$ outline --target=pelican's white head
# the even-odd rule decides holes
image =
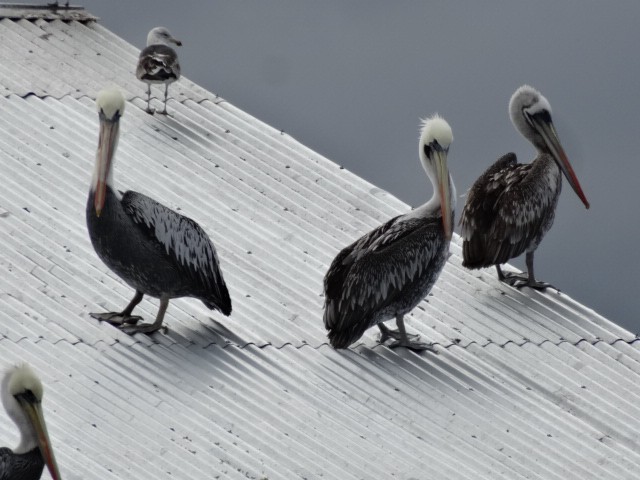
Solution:
[[[532,124],[530,119],[535,116],[546,116],[551,123],[551,107],[547,99],[536,89],[528,85],[523,85],[514,92],[509,103],[509,113],[511,121],[519,132],[539,149],[545,150],[545,145]]]
[[[453,140],[452,129],[444,119],[436,114],[431,117],[423,120],[419,144],[419,154],[422,165],[434,186],[434,194],[432,198],[427,204],[429,208],[439,206],[442,214],[444,232],[447,238],[451,238],[452,232],[452,217],[455,206],[455,187],[448,171],[447,160],[449,148]]]
[[[165,27],[156,27],[149,31],[147,38],[147,46],[154,45],[161,45],[172,46],[169,44],[174,44],[178,46],[182,45],[181,41],[172,36],[168,29]]]
[[[25,363],[8,370],[2,380],[0,391],[2,402],[7,412],[19,429],[21,436],[21,441],[13,453],[20,454],[39,448],[42,458],[54,480],[60,480],[60,474],[51,445],[43,415],[41,403],[43,396],[43,387],[40,380],[32,369]]]
[[[115,87],[107,87],[99,92],[96,98],[96,108],[99,114],[104,115],[105,120],[112,121],[116,120],[116,114],[118,119],[123,115],[125,108],[125,99],[119,88]]]
[[[548,101],[539,91],[527,85],[523,85],[514,92],[509,103],[509,112],[512,122],[518,131],[536,147],[539,153],[548,154],[552,156],[564,174],[572,188],[582,201],[586,208],[589,208],[589,204],[582,190],[581,186],[565,153],[560,141],[551,117],[551,107]]]
[[[26,364],[22,364],[11,368],[6,372],[1,385],[1,391],[2,403],[9,416],[19,428],[21,435],[21,441],[19,446],[15,449],[15,453],[25,453],[38,446],[36,433],[32,424],[29,420],[26,412],[22,407],[18,400],[21,395],[27,395],[31,396],[34,402],[40,403],[43,395],[43,388],[42,383],[30,367]]]

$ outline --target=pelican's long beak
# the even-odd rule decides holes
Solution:
[[[580,184],[560,142],[554,126],[550,118],[546,119],[533,116],[535,126],[560,167],[572,188],[581,200],[588,210],[590,205],[583,192]]]
[[[435,166],[436,178],[436,183],[440,196],[441,210],[444,234],[446,239],[450,240],[452,236],[452,210],[450,190],[449,172],[447,165],[447,150],[441,149],[434,149],[433,153]]]
[[[28,398],[17,394],[16,398],[32,424],[37,435],[39,447],[41,453],[53,480],[61,480],[61,476],[58,467],[51,445],[41,407],[41,403],[32,398]]]
[[[100,113],[100,121],[99,142],[96,157],[96,171],[97,177],[95,187],[94,205],[97,217],[99,217],[104,206],[106,197],[107,182],[112,165],[113,156],[117,145],[119,130],[119,118],[112,120],[106,118]]]

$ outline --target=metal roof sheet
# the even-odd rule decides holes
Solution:
[[[24,360],[34,365],[46,384],[45,412],[63,476],[68,479],[167,478],[400,478],[522,479],[635,478],[640,462],[640,353],[635,336],[561,293],[512,289],[499,283],[491,270],[472,272],[461,267],[460,239],[453,238],[452,256],[430,296],[407,318],[409,329],[436,343],[437,355],[376,347],[373,331],[347,352],[328,347],[322,322],[322,277],[338,250],[384,220],[409,209],[404,203],[184,78],[170,88],[169,117],[145,114],[145,87],[133,76],[138,50],[95,22],[0,19],[0,166],[4,183],[0,193],[0,367]],[[96,257],[86,231],[84,210],[97,140],[96,92],[110,82],[122,87],[129,101],[123,120],[115,170],[116,186],[143,192],[197,220],[215,242],[235,309],[229,319],[216,315],[192,298],[172,301],[165,319],[169,333],[130,337],[89,317],[87,312],[124,306],[134,293]],[[0,414],[3,444],[18,442],[9,418]],[[145,299],[138,308],[145,317],[154,317],[158,302]]]

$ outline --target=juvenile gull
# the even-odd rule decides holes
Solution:
[[[150,107],[151,84],[165,84],[164,106],[164,110],[160,113],[167,114],[166,106],[168,95],[168,86],[180,78],[180,67],[176,52],[171,48],[170,44],[181,46],[181,41],[173,37],[165,27],[155,27],[148,33],[147,40],[147,46],[141,51],[136,70],[136,77],[140,80],[147,83],[147,112],[153,115],[154,111]]]

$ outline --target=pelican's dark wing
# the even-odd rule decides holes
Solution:
[[[441,258],[445,245],[441,217],[406,219],[396,217],[375,229],[341,251],[333,261],[324,279],[325,297],[324,325],[329,331],[330,342],[337,348],[344,348],[360,337],[376,320],[377,315],[399,300],[400,295],[410,295],[413,289],[429,275],[431,286],[437,278],[444,263]]]
[[[23,454],[15,454],[8,448],[4,447],[0,449],[0,480],[20,480],[37,479],[41,478],[45,463],[39,450],[37,447]]]
[[[478,178],[470,190],[460,220],[464,240],[463,247],[463,266],[470,268],[480,268],[503,263],[521,254],[539,234],[542,225],[549,220],[549,215],[553,216],[553,201],[557,196],[555,180],[550,173],[550,159],[547,155],[542,155],[530,164],[517,164],[515,154],[509,153],[502,157]]]
[[[208,307],[220,309],[227,316],[231,310],[231,303],[226,285],[220,269],[218,257],[214,246],[206,233],[195,221],[168,208],[149,197],[133,191],[126,191],[122,198],[122,205],[125,211],[135,223],[145,230],[146,234],[160,243],[167,254],[176,260],[181,272],[200,284],[203,288],[214,295],[218,300],[215,305]]]
[[[180,77],[180,67],[176,52],[171,48],[165,45],[150,45],[143,49],[140,54],[136,70],[136,76],[140,81],[156,82],[161,83],[175,81]]]

